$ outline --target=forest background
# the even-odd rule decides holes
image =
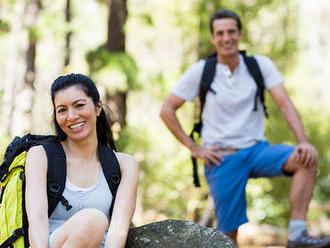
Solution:
[[[209,42],[209,15],[219,8],[230,8],[242,17],[244,38],[240,48],[247,50],[249,54],[261,54],[269,56],[276,64],[284,76],[289,93],[301,115],[309,138],[319,151],[320,163],[317,183],[309,214],[310,224],[315,232],[330,232],[324,221],[329,220],[330,214],[330,105],[330,69],[330,44],[327,40],[330,35],[330,8],[326,0],[222,0],[189,0],[185,1],[169,0],[5,0],[0,0],[0,154],[2,158],[6,146],[14,136],[29,132],[41,134],[52,133],[52,106],[49,94],[49,86],[57,76],[73,72],[87,74],[97,83],[104,103],[112,110],[116,123],[112,128],[116,138],[118,150],[131,154],[138,160],[140,167],[140,180],[136,213],[132,222],[137,226],[151,222],[170,218],[192,220],[210,226],[215,225],[208,189],[203,179],[201,188],[194,188],[192,182],[192,171],[189,151],[179,144],[163,125],[158,115],[162,102],[185,69],[200,58],[204,58],[214,50]],[[288,192],[290,180],[286,178],[250,180],[247,190],[249,209],[248,213],[251,223],[258,225],[266,224],[283,227],[287,224],[289,213]],[[270,116],[266,124],[266,135],[270,142],[295,144],[294,137],[267,94],[267,104]],[[186,132],[190,131],[197,112],[194,104],[186,103],[178,114]]]

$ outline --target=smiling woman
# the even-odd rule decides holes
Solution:
[[[55,112],[55,116],[56,122],[61,130],[72,139],[77,141],[82,140],[88,141],[86,138],[96,136],[96,128],[92,128],[96,126],[96,117],[100,115],[101,107],[101,101],[97,102],[95,106],[92,99],[86,95],[84,91],[78,86],[73,86],[66,89],[58,91],[54,100]]]
[[[136,193],[138,178],[138,169],[136,161],[130,155],[114,152],[115,159],[111,161],[108,156],[115,148],[111,130],[111,121],[106,115],[97,89],[93,81],[86,76],[79,74],[70,74],[56,79],[51,87],[51,94],[54,110],[54,124],[56,133],[58,137],[58,144],[65,155],[66,165],[66,174],[62,175],[65,185],[62,195],[63,201],[59,202],[48,218],[49,203],[47,199],[48,186],[47,177],[47,164],[52,158],[50,154],[44,150],[44,146],[35,146],[29,150],[26,162],[26,208],[29,224],[29,240],[31,247],[92,247],[124,247],[130,223],[135,209]],[[121,174],[118,188],[115,192],[110,181],[113,180],[109,174],[110,167],[114,167],[119,164]],[[103,153],[109,154],[104,157]]]

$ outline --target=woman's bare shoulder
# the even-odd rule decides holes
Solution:
[[[29,167],[29,165],[33,164],[33,167],[38,167],[40,166],[46,168],[47,164],[47,156],[45,151],[42,145],[38,145],[30,148],[27,154],[26,161],[26,166]]]
[[[133,156],[126,153],[119,152],[115,152],[115,154],[120,164],[122,162],[129,163],[137,163],[136,159]]]

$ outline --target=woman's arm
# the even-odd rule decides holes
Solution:
[[[26,182],[25,197],[26,209],[27,214],[29,223],[29,240],[31,248],[47,248],[48,246],[49,225],[48,220],[48,212],[47,189],[46,185],[47,181],[47,156],[42,146],[35,146],[30,149],[27,155],[26,160],[25,170]]]
[[[120,184],[118,188],[115,202],[113,212],[107,237],[105,247],[117,248],[121,248],[125,245],[128,232],[134,212],[136,203],[136,199],[138,180],[138,165],[136,161],[132,156],[122,153],[116,153],[121,169],[122,178]]]

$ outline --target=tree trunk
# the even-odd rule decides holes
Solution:
[[[11,126],[11,135],[20,135],[31,130],[33,120],[32,113],[33,105],[33,101],[35,94],[35,89],[34,85],[36,77],[36,68],[35,63],[37,48],[37,44],[38,36],[36,30],[36,25],[37,21],[41,8],[41,0],[32,0],[27,2],[24,20],[25,20],[24,25],[27,30],[28,34],[28,46],[26,52],[26,69],[24,75],[24,84],[22,88],[17,93],[15,99],[15,108],[13,116],[13,122]]]
[[[108,8],[109,6],[108,28],[108,33],[106,45],[105,44],[106,48],[109,52],[125,52],[125,40],[124,25],[126,21],[127,17],[127,7],[126,0],[107,0]]]
[[[13,121],[14,102],[15,96],[15,90],[17,82],[21,80],[23,75],[22,70],[21,64],[19,58],[20,50],[22,46],[23,37],[22,39],[23,28],[23,24],[24,8],[25,5],[23,1],[16,1],[14,9],[16,14],[11,27],[12,38],[11,47],[9,48],[10,54],[8,57],[6,68],[6,73],[4,77],[3,93],[3,97],[1,103],[1,117],[0,134],[10,134],[11,128]]]
[[[111,53],[120,52],[125,52],[125,39],[124,26],[126,21],[127,15],[127,9],[126,0],[107,0],[107,4],[109,9],[108,28],[108,35],[107,40],[105,46],[107,50]],[[126,106],[127,92],[118,92],[110,96],[110,92],[106,94],[106,101],[111,110],[114,114],[115,121],[119,123],[122,128],[126,123]]]
[[[66,33],[66,37],[65,52],[64,65],[65,67],[69,65],[71,57],[71,38],[73,33],[70,28],[70,30]],[[67,0],[66,5],[65,14],[65,18],[67,25],[69,25],[71,21],[71,0]]]
[[[37,35],[35,31],[33,31],[35,25],[37,21],[41,7],[41,0],[31,0],[28,4],[26,9],[26,17],[25,15],[26,22],[25,24],[27,29],[29,33],[29,43],[28,48],[26,52],[26,66],[27,66],[24,78],[25,84],[29,87],[33,89],[34,89],[34,84],[36,71],[35,64],[36,53],[37,39]]]

